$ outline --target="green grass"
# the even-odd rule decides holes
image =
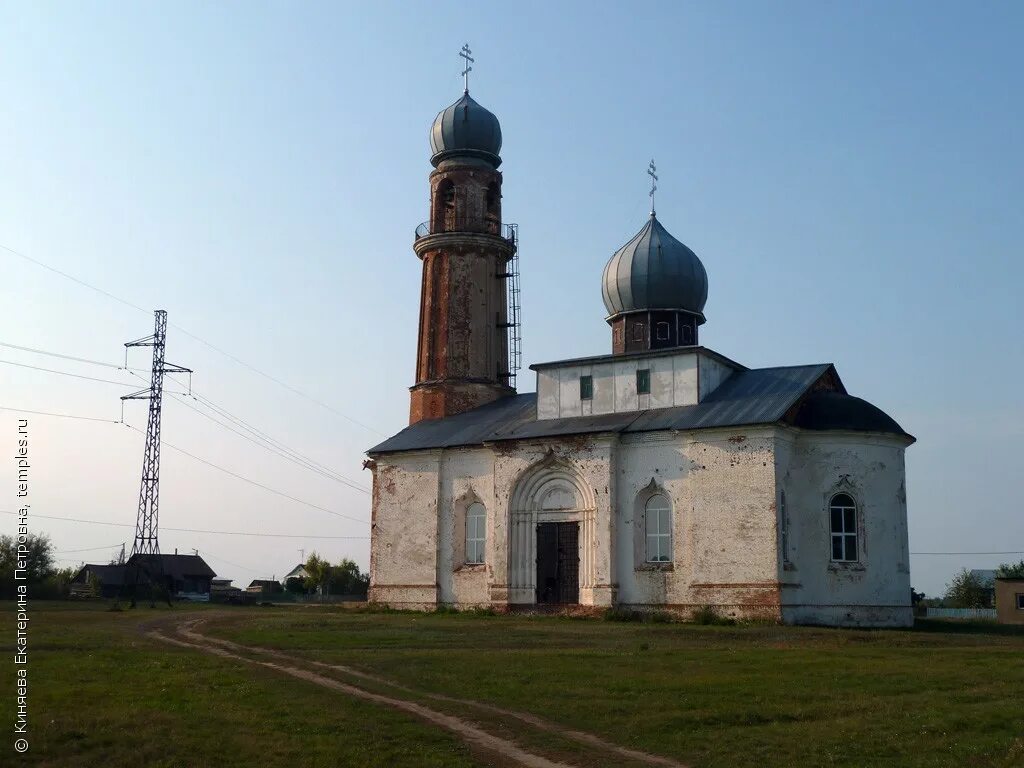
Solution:
[[[210,620],[202,632],[307,658],[359,667],[423,691],[482,700],[595,733],[613,742],[673,757],[694,766],[963,766],[1024,767],[1024,632],[1015,628],[930,622],[913,631],[854,631],[769,626],[707,626],[543,617],[359,612],[331,607],[243,608],[217,613],[205,608],[142,609],[113,613],[101,605],[33,604],[30,641],[30,751],[22,762],[10,763],[12,736],[0,749],[0,765],[196,767],[209,766],[464,766],[489,764],[490,757],[471,752],[457,737],[404,715],[270,670],[154,642],[143,633],[148,622],[170,616],[206,615]],[[579,765],[620,765],[618,761],[558,739],[449,704],[435,707],[470,716],[534,749]],[[5,714],[13,712],[14,665],[8,662],[0,672]],[[13,639],[13,604],[6,603],[0,626]]]
[[[626,745],[677,758],[699,766],[1024,766],[1024,631],[999,627],[928,624],[915,631],[838,630],[768,626],[710,626],[617,622],[546,617],[503,617],[354,612],[328,609],[301,612],[275,610],[212,624],[209,632],[247,644],[276,648],[318,660],[358,666],[426,691],[473,698],[528,711]]]
[[[478,764],[458,738],[406,716],[274,672],[154,642],[140,632],[139,623],[168,615],[168,609],[140,609],[113,614],[100,605],[72,606],[37,602],[31,607],[28,752],[22,759],[13,753],[13,733],[0,746],[0,764],[56,767],[130,766],[152,768],[201,768],[205,766],[252,766],[289,768],[355,766],[470,766]],[[5,722],[13,724],[14,666],[8,660],[0,674]],[[5,603],[0,628],[13,641],[13,603]],[[195,610],[176,608],[173,613],[180,616]]]

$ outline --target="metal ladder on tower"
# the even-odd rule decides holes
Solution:
[[[518,224],[508,224],[508,237],[512,246],[512,255],[507,264],[506,272],[499,277],[507,280],[507,322],[503,325],[507,328],[508,354],[508,365],[507,380],[510,387],[515,389],[517,373],[521,366],[521,317],[520,294],[519,248]]]

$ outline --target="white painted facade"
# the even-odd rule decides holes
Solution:
[[[740,366],[700,346],[653,353],[624,355],[619,359],[585,358],[564,363],[537,366],[537,419],[547,419],[586,416],[698,404]],[[650,372],[650,393],[637,393],[637,370],[645,369]],[[592,377],[592,398],[581,399],[580,379],[585,376]]]
[[[370,599],[399,607],[532,605],[536,600],[536,524],[554,521],[579,522],[579,604],[662,609],[685,615],[706,604],[734,616],[834,625],[907,626],[911,619],[903,452],[911,438],[887,433],[817,432],[777,424],[746,428],[618,434],[503,442],[473,447],[385,454],[376,458]],[[831,561],[829,501],[839,491],[852,497],[857,503],[859,557],[855,563]],[[672,562],[646,562],[644,504],[656,492],[669,498],[672,509]],[[476,501],[487,510],[485,563],[465,564],[465,510]],[[781,494],[786,493],[786,553],[783,549]]]

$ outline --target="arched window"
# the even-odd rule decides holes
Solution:
[[[646,558],[648,562],[672,562],[672,514],[671,505],[667,497],[661,494],[656,494],[647,501],[645,508]]]
[[[680,327],[680,341],[681,345],[688,345],[692,344],[693,335],[691,326],[687,324]]]
[[[668,322],[658,322],[656,325],[656,336],[657,340],[668,340],[670,336],[670,326]]]
[[[831,559],[838,562],[850,562],[858,560],[857,508],[854,501],[848,494],[842,493],[833,496],[830,503]]]
[[[486,512],[483,503],[475,502],[469,506],[466,515],[466,564],[479,564],[484,562],[486,530]]]
[[[449,179],[443,179],[437,188],[435,219],[433,231],[438,232],[452,231],[456,229],[455,204],[455,186]]]
[[[500,192],[497,182],[492,182],[487,188],[485,196],[485,210],[487,215],[491,217],[497,217],[500,198]]]

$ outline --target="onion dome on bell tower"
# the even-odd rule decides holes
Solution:
[[[608,314],[607,321],[613,329],[613,350],[615,354],[698,344],[698,327],[706,321],[703,313],[708,291],[707,274],[701,261],[693,251],[669,233],[657,218],[653,208],[653,193],[656,188],[652,185],[652,211],[646,224],[623,246],[612,255],[603,270],[602,295]],[[655,180],[653,160],[649,172]]]
[[[411,388],[410,423],[453,415],[515,393],[515,374],[518,367],[516,305],[509,302],[509,281],[518,276],[513,261],[517,248],[515,226],[502,223],[502,173],[498,170],[502,140],[498,119],[469,96],[470,50],[466,45],[460,55],[466,60],[464,96],[437,114],[430,128],[430,218],[416,229],[413,249],[423,266],[415,385]]]

